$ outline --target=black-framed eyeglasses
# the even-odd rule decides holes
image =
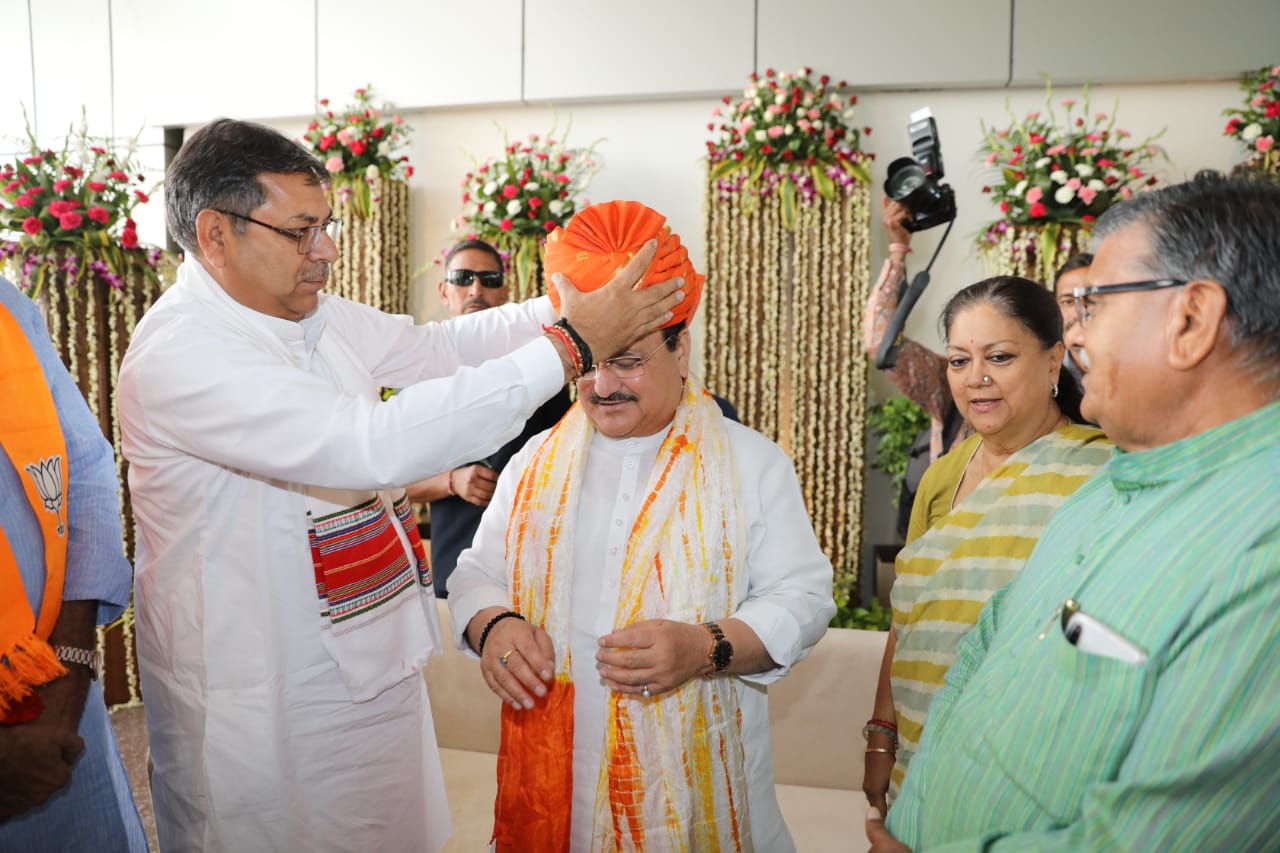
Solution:
[[[645,363],[650,360],[661,350],[667,346],[665,341],[645,356],[619,356],[598,362],[588,371],[578,378],[578,382],[584,385],[590,384],[595,382],[601,370],[607,370],[617,379],[622,380],[635,379],[645,374]]]
[[[330,216],[326,221],[320,224],[294,229],[278,227],[243,214],[215,208],[216,212],[255,224],[297,241],[298,254],[307,254],[314,250],[318,243],[322,232],[326,233],[335,243],[340,235],[343,222],[342,219]]]
[[[1176,279],[1157,279],[1124,283],[1093,286],[1073,289],[1074,304],[1078,322],[1083,327],[1092,316],[1096,306],[1095,297],[1116,293],[1153,291],[1166,288],[1185,286],[1189,281]]]
[[[449,284],[461,287],[470,287],[473,281],[478,279],[482,286],[489,289],[496,289],[502,287],[504,282],[504,273],[500,271],[481,271],[466,269],[451,269],[446,274],[446,280]]]

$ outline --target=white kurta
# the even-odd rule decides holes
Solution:
[[[152,788],[161,847],[166,851],[436,851],[450,834],[441,770],[420,666],[440,636],[429,590],[397,598],[402,642],[373,660],[358,659],[341,668],[328,652],[308,537],[307,511],[317,500],[343,506],[484,455],[516,435],[526,420],[564,381],[560,359],[539,328],[555,316],[545,298],[427,326],[326,295],[313,315],[298,323],[253,312],[230,299],[195,261],[187,261],[177,281],[139,323],[121,370],[119,404],[139,539],[136,572],[138,653],[154,766]],[[406,388],[391,400],[380,402],[377,386]],[[352,377],[364,378],[359,393],[351,393]]]
[[[747,586],[734,615],[753,629],[779,667],[761,674],[734,677],[742,709],[744,752],[751,831],[756,851],[782,852],[795,850],[776,801],[769,733],[766,685],[785,675],[820,639],[834,613],[831,565],[818,546],[790,460],[772,442],[753,430],[732,422],[726,424],[739,470],[744,518],[748,528]],[[627,537],[635,522],[664,434],[613,441],[595,432],[591,440],[575,524],[575,571],[571,590],[570,641],[575,689],[571,850],[589,851],[595,798],[605,734],[607,692],[595,668],[596,640],[614,628]],[[504,558],[504,542],[518,480],[543,436],[534,437],[503,471],[493,499],[482,520],[471,549],[463,552],[450,582],[449,602],[456,644],[470,651],[461,633],[477,612],[491,606],[510,606]]]

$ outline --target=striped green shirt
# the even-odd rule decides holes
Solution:
[[[915,850],[1260,851],[1280,847],[1280,402],[1201,434],[1149,451],[1115,454],[1106,467],[1068,500],[1048,525],[1024,570],[985,607],[931,706],[921,745],[889,818],[889,830]],[[1146,654],[1145,663],[1130,663],[1086,651],[1068,641],[1058,609],[1067,599]]]

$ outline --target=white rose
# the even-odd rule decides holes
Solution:
[[[1055,170],[1050,175],[1050,179],[1054,182],[1064,184],[1067,180],[1067,175],[1065,171],[1061,170]]]
[[[560,199],[553,199],[548,204],[549,212],[554,216],[559,216],[563,213],[565,205],[564,201]]]
[[[493,181],[489,181],[483,186],[481,191],[483,195],[490,196],[495,195],[497,188],[497,183]]]
[[[368,181],[374,181],[379,177],[380,173],[378,166],[371,164],[366,169],[365,176]]]
[[[767,133],[763,130],[757,130],[755,133],[755,138],[757,142],[763,142],[767,141]]]
[[[512,199],[512,200],[507,202],[506,207],[506,211],[509,216],[513,216],[519,213],[521,209],[521,201]]]
[[[391,147],[390,142],[385,140],[379,144],[377,148],[377,156],[384,158],[389,156]]]
[[[497,206],[495,201],[489,201],[483,205],[483,210],[485,214],[491,214],[495,212]]]
[[[1094,174],[1094,167],[1084,163],[1076,165],[1076,172],[1081,178],[1088,177]]]
[[[763,106],[763,102],[760,97],[756,97],[753,99],[754,107],[759,108]]]
[[[757,90],[754,88],[748,88],[744,93],[745,98],[750,99],[754,99],[757,95]]]
[[[792,135],[794,132],[794,126],[789,124],[784,127],[784,135]]]
[[[816,129],[821,130],[824,126],[823,120],[816,120],[812,122],[812,126]]]
[[[1075,189],[1064,185],[1055,191],[1054,198],[1058,203],[1064,205],[1070,202],[1075,196]]]
[[[535,182],[529,182],[524,185],[523,190],[528,193],[536,193],[541,187]]]
[[[1051,162],[1051,158],[1047,157],[1043,157],[1036,161],[1034,165],[1035,169],[1042,169],[1047,166]]]
[[[1101,180],[1095,178],[1095,179],[1089,181],[1087,186],[1096,192],[1101,192],[1106,188],[1106,184]]]
[[[788,99],[785,93],[780,92],[775,95],[774,103],[778,105],[784,104]]]
[[[1251,123],[1242,130],[1241,137],[1245,142],[1252,142],[1261,135],[1262,129],[1259,123]]]
[[[1010,194],[1015,197],[1021,197],[1026,190],[1028,181],[1024,180],[1016,184]]]

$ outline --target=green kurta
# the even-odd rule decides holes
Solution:
[[[1023,571],[983,611],[930,710],[921,745],[889,818],[889,829],[916,850],[1275,850],[1280,830],[1280,518],[1280,402],[1207,432],[1154,450],[1120,453],[1056,513]],[[1067,640],[1058,610],[1067,598],[1146,654],[1139,665],[1084,651]]]

